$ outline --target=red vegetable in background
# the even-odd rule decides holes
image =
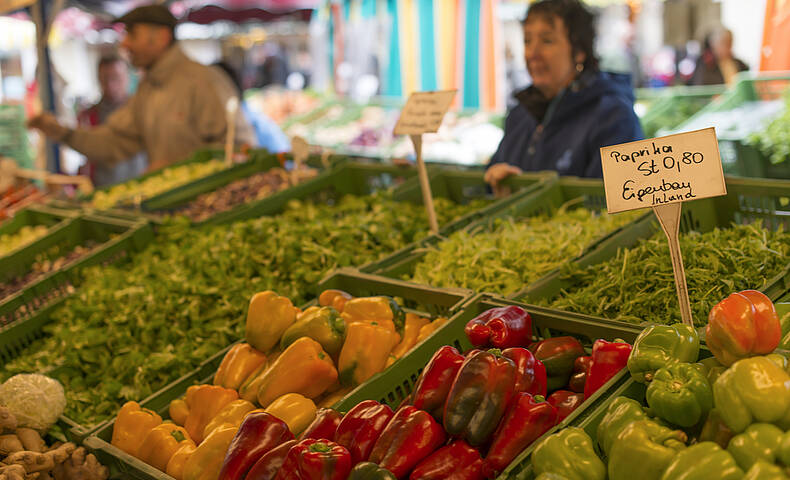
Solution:
[[[388,406],[372,400],[367,400],[358,404],[346,413],[336,430],[335,441],[349,450],[353,464],[366,461],[378,439],[390,421],[393,415],[392,409]]]
[[[219,480],[241,480],[261,457],[271,449],[294,438],[286,423],[266,412],[255,412],[247,415],[242,422],[227,451],[219,475]]]
[[[585,355],[585,351],[582,345],[576,338],[569,336],[549,338],[533,344],[529,348],[544,365],[547,372],[547,387],[548,391],[553,391],[562,388],[567,385],[574,367],[574,363],[577,358]]]
[[[270,450],[266,453],[257,461],[246,475],[245,480],[273,480],[282,466],[285,459],[292,446],[299,442],[296,440],[290,440]]]
[[[431,415],[412,406],[404,406],[396,412],[374,446],[369,458],[370,461],[391,472],[399,479],[405,478],[416,465],[444,443],[446,437],[441,425],[437,423]]]
[[[330,441],[318,439],[305,439],[294,445],[289,451],[276,478],[280,480],[346,480],[352,467],[351,458],[347,449]]]
[[[441,448],[419,463],[409,476],[410,480],[483,480],[482,468],[483,460],[478,450],[472,447],[462,440],[457,440]]]
[[[593,343],[592,358],[592,362],[586,382],[584,391],[585,399],[589,397],[622,369],[626,367],[628,358],[633,347],[628,343],[615,341],[611,342],[600,339]]]
[[[583,393],[590,367],[592,363],[592,356],[584,356],[576,358],[574,362],[574,366],[572,375],[568,383],[568,387],[574,392],[579,393]]]
[[[565,390],[558,390],[548,397],[547,402],[556,408],[558,413],[558,423],[562,421],[584,402],[585,398],[583,393],[577,393]]]
[[[440,420],[447,396],[452,386],[453,381],[465,358],[458,350],[451,346],[444,346],[437,350],[424,369],[416,383],[412,394],[413,404],[416,408],[427,411]]]
[[[337,428],[343,417],[341,413],[335,410],[328,408],[320,408],[317,412],[314,420],[305,430],[300,436],[298,440],[303,440],[308,438],[323,439],[334,441]]]
[[[527,393],[518,393],[499,427],[483,464],[483,472],[489,480],[496,478],[524,449],[558,423],[558,413],[554,406],[545,401],[543,397],[534,397]]]
[[[522,346],[526,346],[530,343],[532,334],[532,323],[531,316],[519,306],[509,306],[498,308],[490,309],[468,322],[465,328],[465,332],[470,342],[477,347],[493,346],[499,349]]]
[[[541,395],[545,397],[547,393],[547,380],[546,369],[542,362],[535,357],[534,354],[525,348],[516,347],[503,350],[502,355],[513,360],[517,368],[517,375],[515,388],[515,392],[526,392],[535,395]]]

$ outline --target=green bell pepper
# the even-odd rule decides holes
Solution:
[[[786,480],[789,478],[781,468],[775,465],[763,461],[759,461],[753,465],[742,479],[743,480]]]
[[[787,416],[790,412],[790,376],[769,358],[757,356],[740,360],[736,362],[718,378],[713,387],[714,402],[727,426],[736,433],[742,432],[753,423],[773,423],[785,429],[790,420]]]
[[[608,470],[609,480],[660,480],[661,476],[678,453],[685,448],[686,435],[681,431],[674,431],[651,420],[642,420],[632,423],[625,428],[617,438],[611,448],[611,452],[608,458]]]
[[[533,469],[536,474],[551,473],[568,480],[606,480],[606,468],[594,450],[592,441],[582,428],[574,427],[569,427],[546,438],[535,447],[531,459]]]
[[[780,461],[786,465],[785,461],[790,459],[790,433],[787,434],[773,424],[756,423],[751,425],[742,433],[732,438],[727,448],[742,469],[747,472],[756,462],[761,460],[773,464]]]
[[[708,357],[696,363],[699,368],[705,375],[711,385],[713,385],[720,375],[725,371],[726,371],[727,367],[718,362],[718,360],[714,357]]]
[[[394,474],[372,462],[360,462],[350,472],[347,480],[397,480]]]
[[[604,455],[608,457],[612,446],[619,435],[629,424],[639,420],[649,420],[649,417],[642,407],[640,403],[628,397],[618,397],[611,402],[606,414],[599,424],[596,433],[598,443]]]
[[[313,311],[306,312],[293,324],[285,330],[280,341],[280,346],[283,351],[297,339],[303,337],[308,337],[318,342],[322,347],[324,351],[334,358],[339,354],[342,348],[346,332],[346,324],[337,311],[331,307],[321,307]]]
[[[691,427],[704,420],[713,406],[713,395],[711,386],[705,376],[694,365],[687,363],[675,363],[656,371],[653,379],[647,387],[646,399],[652,413],[673,424],[683,427]]]
[[[697,332],[693,327],[683,324],[676,324],[671,326],[661,325],[652,325],[643,330],[637,338],[629,357],[627,365],[633,379],[641,383],[650,383],[657,369],[679,362],[694,362],[698,359],[700,340]]]
[[[709,413],[698,439],[701,442],[709,441],[717,444],[722,448],[727,448],[728,445],[734,434],[723,421],[720,414],[716,408],[714,408]]]
[[[744,473],[729,453],[713,442],[701,442],[686,449],[677,454],[664,473],[660,480],[740,480]]]

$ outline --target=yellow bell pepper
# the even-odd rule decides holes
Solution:
[[[315,398],[322,394],[336,381],[338,376],[337,371],[329,355],[325,353],[319,343],[308,337],[301,337],[291,344],[268,369],[247,386],[247,394],[256,390],[258,404],[265,408],[278,397],[288,393],[298,393],[308,398]],[[245,399],[250,399],[243,394]]]
[[[169,415],[171,420],[176,424],[180,426],[183,426],[189,413],[189,407],[186,403],[186,400],[183,398],[178,398],[171,401],[169,405]]]
[[[195,445],[184,428],[178,426],[172,423],[163,423],[153,428],[146,436],[138,452],[138,458],[144,462],[164,472],[170,459],[184,444],[195,446]]]
[[[316,306],[313,306],[309,307],[303,311],[299,312],[296,317],[297,322],[303,317],[319,310],[322,307]]]
[[[431,323],[430,320],[408,312],[405,316],[405,326],[402,341],[393,349],[392,354],[396,359],[400,358],[414,347],[417,343],[417,339],[419,335],[421,328]]]
[[[266,355],[260,352],[247,343],[240,343],[232,347],[224,357],[214,377],[213,383],[229,389],[238,389],[249,376],[266,362]]]
[[[316,417],[317,408],[313,401],[297,393],[290,393],[282,396],[273,401],[265,410],[268,413],[285,422],[288,426],[290,431],[297,437]]]
[[[188,392],[186,399],[187,403],[190,407],[188,416],[185,422],[184,427],[192,438],[198,445],[205,439],[203,434],[206,427],[211,420],[230,403],[238,399],[238,394],[235,390],[227,389],[223,387],[212,385],[200,385],[197,389],[193,390],[191,396]]]
[[[345,387],[347,388],[342,388],[326,395],[321,399],[317,405],[317,407],[322,408],[330,408],[334,405],[341,400],[354,389],[350,387]]]
[[[218,480],[220,471],[227,451],[238,429],[234,427],[221,427],[216,430],[203,441],[186,461],[183,472],[183,480]]]
[[[342,385],[359,385],[383,369],[392,350],[400,342],[400,335],[386,327],[375,323],[355,322],[348,325],[346,339],[338,361],[339,377]]]
[[[278,343],[282,334],[289,326],[295,322],[297,310],[287,297],[280,296],[272,291],[263,291],[255,294],[250,301],[246,322],[246,332],[245,336],[248,343],[261,352],[267,352]]]
[[[232,401],[228,404],[218,413],[212,418],[206,426],[203,432],[203,438],[207,437],[213,430],[222,426],[239,426],[247,414],[257,408],[251,403],[242,399]]]
[[[443,317],[439,317],[429,324],[422,327],[417,338],[417,343],[421,342],[432,334],[446,323],[448,319]]]
[[[398,330],[402,330],[404,326],[404,314],[396,302],[392,298],[381,296],[376,297],[369,297],[353,298],[345,303],[341,316],[345,320],[347,325],[356,322],[376,323],[389,328],[393,331]]]
[[[165,471],[167,474],[177,480],[183,480],[183,476],[184,468],[186,463],[197,448],[193,441],[191,444],[182,444],[178,449],[171,457],[167,464]]]
[[[339,312],[343,312],[346,303],[353,298],[351,295],[346,292],[340,290],[330,289],[322,292],[319,296],[319,305],[323,307],[326,306],[330,306]]]
[[[111,444],[123,451],[133,456],[137,457],[140,448],[146,436],[153,428],[162,423],[162,418],[157,414],[150,410],[141,408],[137,402],[130,401],[125,403],[119,411],[114,424],[111,440]]]

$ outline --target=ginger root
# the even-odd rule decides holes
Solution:
[[[25,450],[25,449],[20,439],[17,435],[13,434],[6,435],[0,435],[0,456],[6,456],[18,452]]]
[[[18,425],[17,419],[10,411],[7,407],[0,406],[0,432],[1,434],[4,430],[8,430],[12,431],[16,429]]]
[[[68,459],[71,454],[75,451],[76,447],[73,443],[66,443],[53,450],[48,451],[44,453],[28,451],[17,452],[8,456],[3,462],[9,465],[16,464],[22,465],[27,473],[47,471],[54,469],[55,465],[61,464]]]
[[[36,452],[43,452],[47,449],[46,444],[40,435],[36,430],[28,428],[18,428],[15,432],[22,444],[25,450]]]
[[[24,468],[20,465],[9,465],[7,466],[0,466],[0,480],[27,480],[27,475]]]
[[[52,473],[54,480],[106,480],[109,476],[109,471],[107,467],[100,464],[93,454],[88,454],[84,448],[80,447],[75,450],[67,461],[57,466]]]

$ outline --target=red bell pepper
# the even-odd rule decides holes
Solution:
[[[463,440],[457,440],[439,449],[419,463],[409,476],[410,480],[483,480],[482,467],[483,461],[478,450],[472,447]]]
[[[484,444],[496,429],[515,392],[517,368],[512,360],[501,355],[499,350],[494,349],[487,351],[473,351],[467,357],[455,377],[444,408],[443,421],[444,428],[449,435],[465,438],[471,445],[476,446]]]
[[[530,315],[519,306],[509,306],[498,308],[490,309],[468,322],[465,328],[465,332],[470,342],[477,347],[485,347],[492,346],[500,349],[528,345],[532,335],[532,320]]]
[[[349,450],[354,464],[368,460],[371,452],[379,437],[393,416],[393,410],[388,406],[372,400],[367,400],[358,404],[346,413],[336,430],[335,441]]]
[[[455,377],[465,358],[457,349],[451,346],[444,346],[437,350],[422,372],[416,383],[412,394],[413,404],[416,408],[427,411],[437,419],[441,418],[443,407]]]
[[[622,369],[626,367],[628,358],[631,352],[632,348],[630,344],[620,341],[609,342],[601,339],[594,341],[592,353],[592,362],[586,382],[584,391],[585,399],[589,397]]]
[[[333,442],[320,439],[305,439],[295,444],[289,451],[277,475],[276,480],[346,480],[352,468],[351,457],[347,449]]]
[[[441,425],[429,414],[412,406],[404,406],[396,412],[376,443],[370,455],[370,461],[391,472],[399,479],[406,478],[410,471],[422,460],[444,443],[446,437]]]
[[[295,440],[290,440],[270,450],[261,457],[253,466],[247,474],[244,480],[274,480],[278,472],[281,468],[290,449],[299,441]]]
[[[494,479],[528,446],[557,424],[558,414],[556,408],[547,402],[540,396],[534,397],[527,393],[522,392],[517,395],[497,431],[488,453],[483,464],[483,472],[487,478]]]
[[[299,437],[299,441],[308,438],[322,439],[334,441],[337,428],[343,416],[341,413],[330,408],[320,408],[317,412],[314,420]]]
[[[778,346],[782,336],[781,325],[776,310],[770,299],[762,293],[754,290],[748,290],[731,294],[712,308],[710,312],[706,329],[706,343],[718,361],[728,367],[737,360],[751,356],[769,354]]]
[[[556,408],[558,413],[558,422],[561,422],[583,403],[585,398],[583,393],[577,393],[565,390],[558,390],[548,397],[547,402]]]
[[[592,363],[592,356],[583,356],[577,358],[574,362],[573,372],[568,384],[568,387],[574,392],[579,393],[583,393],[590,367]]]
[[[255,412],[247,415],[242,422],[227,451],[219,475],[219,480],[241,480],[261,457],[271,449],[285,442],[294,438],[286,423],[270,414],[265,412]]]
[[[546,369],[542,362],[535,357],[534,354],[525,348],[517,347],[503,350],[502,355],[513,360],[517,368],[517,377],[516,381],[515,392],[526,392],[535,395],[541,395],[545,397],[547,393],[547,378]]]
[[[569,336],[547,338],[528,347],[544,365],[547,372],[547,390],[552,391],[560,389],[567,385],[574,367],[574,362],[578,357],[586,355],[583,345],[576,338]]]

